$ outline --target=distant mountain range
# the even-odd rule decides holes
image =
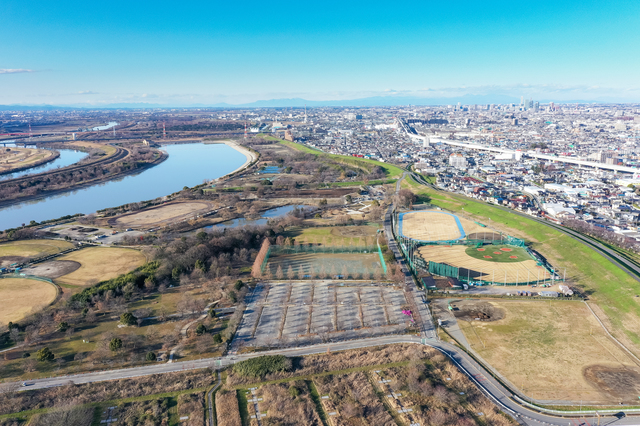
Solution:
[[[353,107],[398,106],[413,105],[424,106],[447,105],[476,105],[521,103],[519,98],[503,95],[473,95],[472,94],[457,97],[425,98],[405,96],[380,96],[346,100],[334,100],[316,101],[299,98],[291,98],[264,100],[240,104],[217,103],[213,104],[190,104],[186,105],[139,103],[126,103],[108,104],[97,106],[82,104],[76,104],[64,106],[46,105],[0,105],[0,111],[58,110],[95,109],[145,109],[168,108],[269,108],[308,107]],[[587,100],[553,101],[557,104],[618,103],[624,103],[624,101],[611,99],[612,100]],[[549,100],[541,99],[539,103],[548,103]]]

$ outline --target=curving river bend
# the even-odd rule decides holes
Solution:
[[[32,220],[41,221],[79,213],[88,214],[104,208],[152,199],[179,191],[185,186],[191,187],[200,184],[206,179],[214,179],[225,175],[239,168],[246,160],[245,155],[224,144],[210,144],[195,143],[187,144],[168,145],[163,147],[169,154],[168,159],[156,166],[137,174],[93,186],[18,204],[0,209],[0,230],[19,226]]]

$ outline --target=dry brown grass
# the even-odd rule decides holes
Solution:
[[[22,240],[18,241],[8,242],[0,244],[0,266],[4,257],[33,258],[57,253],[65,249],[74,248],[73,244],[65,241],[53,240]]]
[[[369,425],[392,426],[396,424],[391,416],[375,393],[365,373],[358,372],[345,375],[329,376],[321,376],[314,380],[320,394],[329,396],[328,402],[337,412],[337,416],[331,416],[331,420],[334,426],[364,424]]]
[[[288,372],[282,372],[270,374],[265,377],[266,380],[272,380],[320,373],[328,371],[336,371],[365,366],[379,365],[410,360],[417,358],[424,358],[436,353],[435,349],[425,346],[420,346],[409,344],[400,344],[398,345],[383,346],[364,349],[358,349],[333,353],[306,356],[300,359],[295,370]],[[227,381],[228,386],[233,386],[252,383],[257,380],[240,376],[230,371]]]
[[[6,151],[4,148],[0,150],[0,173],[8,173],[16,169],[20,169],[41,161],[50,159],[55,155],[54,151],[31,148],[18,148],[14,147],[10,148],[10,151]]]
[[[205,426],[204,405],[204,393],[198,393],[196,394],[183,394],[178,397],[178,411],[179,417],[188,417],[188,419],[182,422],[181,425],[188,426]]]
[[[507,301],[491,301],[490,303],[505,311],[504,319],[492,322],[466,321],[458,322],[472,348],[517,387],[533,398],[549,400],[582,400],[597,403],[613,403],[638,401],[632,385],[629,392],[624,392],[626,383],[617,380],[610,389],[603,388],[584,377],[586,367],[597,367],[611,370],[626,369],[628,378],[640,370],[625,352],[610,340],[583,302]]]
[[[136,213],[124,215],[116,219],[114,222],[116,226],[125,227],[142,227],[155,226],[161,223],[169,221],[174,221],[194,216],[202,212],[209,211],[212,207],[211,203],[204,202],[197,202],[178,202],[150,208]]]
[[[209,370],[195,370],[189,372],[160,374],[129,379],[117,380],[77,385],[71,384],[59,387],[32,391],[0,394],[0,414],[16,413],[21,411],[62,406],[70,403],[79,404],[117,399],[121,399],[189,389],[203,388],[211,385],[213,380]]]
[[[260,387],[256,394],[264,399],[258,404],[261,411],[267,410],[267,417],[263,421],[263,425],[293,426],[302,424],[310,426],[322,426],[322,423],[315,409],[315,405],[311,399],[307,385],[304,381],[296,381],[283,384],[271,384]],[[292,396],[290,390],[293,386],[298,392],[298,396]]]
[[[2,304],[0,311],[0,324],[7,324],[10,322],[16,322],[28,315],[48,305],[55,300],[57,293],[55,286],[47,282],[29,279],[15,278],[4,278],[0,280],[0,300]]]
[[[63,283],[82,286],[92,285],[98,282],[111,279],[123,274],[125,274],[142,265],[146,262],[146,257],[138,250],[123,248],[91,247],[70,253],[59,258],[59,260],[67,260],[79,262],[82,266],[72,273],[62,276],[58,280]]]
[[[216,406],[217,421],[220,426],[242,426],[238,402],[236,392],[223,389],[216,393],[215,407]]]

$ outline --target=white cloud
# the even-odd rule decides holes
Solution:
[[[26,69],[0,69],[0,74],[8,74],[27,73],[31,73],[35,72],[34,70]]]

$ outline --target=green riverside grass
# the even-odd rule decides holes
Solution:
[[[612,334],[623,334],[633,343],[640,346],[640,333],[629,330],[622,324],[628,314],[640,319],[640,304],[634,296],[640,295],[640,283],[610,261],[584,244],[557,230],[528,218],[516,215],[509,211],[456,194],[437,191],[406,179],[401,186],[412,190],[423,199],[428,199],[431,204],[448,210],[473,216],[490,226],[494,224],[507,226],[526,234],[526,239],[535,249],[543,244],[548,245],[553,253],[545,253],[545,250],[538,250],[544,255],[549,257],[552,264],[560,270],[567,269],[567,277],[582,287],[605,313],[613,326]],[[638,352],[637,345],[633,351]]]

